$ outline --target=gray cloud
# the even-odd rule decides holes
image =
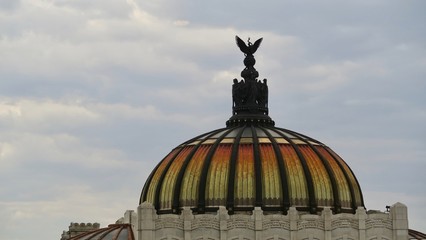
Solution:
[[[256,57],[260,78],[267,78],[270,89],[270,114],[279,126],[301,132],[328,144],[348,162],[362,185],[367,208],[384,210],[384,206],[398,201],[409,205],[410,227],[424,231],[426,227],[424,204],[426,193],[422,185],[425,181],[425,105],[426,33],[421,24],[425,22],[424,2],[374,1],[343,2],[337,1],[267,1],[255,4],[239,1],[228,2],[222,1],[199,2],[195,1],[65,1],[0,1],[0,171],[0,191],[0,239],[27,239],[31,233],[43,229],[39,239],[55,239],[73,221],[99,221],[104,225],[114,222],[127,209],[135,209],[144,182],[151,170],[173,147],[198,134],[224,126],[231,113],[231,84],[243,68],[243,56],[234,43],[234,36],[257,38],[264,37],[264,41]],[[26,226],[25,232],[15,226]]]

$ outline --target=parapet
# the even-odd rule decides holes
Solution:
[[[61,238],[61,240],[66,240],[77,235],[82,233],[87,232],[94,230],[96,230],[100,228],[100,224],[95,222],[96,223],[75,223],[71,222],[68,231],[63,231]]]

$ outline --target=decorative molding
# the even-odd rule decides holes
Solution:
[[[308,228],[312,228],[317,229],[324,230],[324,221],[320,220],[301,220],[303,221],[298,221],[297,228],[299,230],[307,229]]]
[[[391,230],[392,230],[392,220],[390,219],[381,219],[378,218],[374,219],[366,219],[366,229],[379,228],[385,228]]]
[[[205,228],[219,230],[220,228],[220,223],[217,218],[212,217],[208,217],[204,218],[197,218],[191,221],[191,229],[194,230],[200,228]]]
[[[263,230],[266,230],[272,228],[276,228],[288,230],[290,229],[290,222],[289,220],[273,219],[268,219],[263,221]]]
[[[359,227],[358,228],[359,222],[358,224],[358,219],[340,218],[336,218],[338,219],[333,219],[331,222],[331,229],[333,230],[341,228],[349,228],[358,229]]]
[[[255,229],[254,222],[248,215],[248,219],[246,215],[240,215],[242,216],[237,215],[233,215],[232,218],[227,220],[227,229],[230,230],[237,228],[242,229],[254,230]]]
[[[313,235],[320,240],[357,239],[373,239],[377,237],[384,239],[404,239],[402,238],[395,238],[396,230],[404,230],[408,225],[408,220],[403,216],[406,216],[406,208],[400,207],[394,211],[398,210],[400,215],[381,212],[367,213],[363,207],[358,208],[356,214],[343,213],[339,214],[333,214],[330,208],[325,209],[321,215],[313,214],[308,214],[293,207],[290,208],[287,215],[277,214],[267,214],[258,207],[250,213],[242,214],[229,214],[225,207],[220,207],[216,213],[198,214],[189,208],[184,208],[181,215],[171,214],[164,214],[158,215],[150,204],[143,203],[139,207],[139,236],[147,236],[138,240],[153,239],[180,239],[184,240],[213,239],[220,240],[241,239],[265,239],[278,240],[279,238],[299,240],[306,239],[314,239]],[[393,215],[400,218],[395,220]]]
[[[182,219],[170,218],[158,218],[160,219],[155,219],[155,230],[157,230],[165,228],[172,228],[176,229],[183,230],[183,223]]]

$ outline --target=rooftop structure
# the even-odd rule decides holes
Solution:
[[[217,211],[218,207],[223,206],[232,214],[237,211],[253,211],[255,207],[260,207],[263,211],[287,213],[290,207],[314,214],[329,206],[334,213],[355,213],[356,209],[364,206],[361,188],[353,172],[343,159],[331,149],[319,141],[305,135],[286,129],[275,127],[275,122],[268,116],[268,91],[267,80],[260,81],[258,72],[254,67],[256,61],[253,55],[260,45],[262,39],[257,40],[253,45],[249,40],[247,45],[237,36],[237,44],[245,55],[244,63],[245,67],[241,73],[242,80],[234,79],[232,87],[233,109],[232,116],[226,123],[226,127],[208,132],[185,142],[176,147],[159,163],[149,177],[142,191],[140,203],[147,202],[152,203],[159,214],[168,213],[179,214],[185,206],[198,213]]]
[[[424,239],[425,234],[408,229],[408,218],[407,207],[400,202],[388,207],[386,212],[366,210],[360,185],[354,173],[346,162],[335,152],[323,143],[304,134],[276,126],[269,114],[267,79],[259,80],[259,72],[254,68],[255,62],[254,54],[260,46],[262,38],[252,43],[248,40],[247,44],[236,36],[237,45],[244,54],[244,68],[241,73],[242,80],[234,79],[232,87],[232,114],[223,128],[213,130],[195,137],[177,146],[161,160],[151,173],[143,186],[137,211],[128,210],[118,223],[105,228],[84,233],[71,239],[80,240],[87,239],[190,240],[210,239],[219,240],[262,240],[310,240],[314,239],[321,240],[367,240],[378,239],[395,240]]]

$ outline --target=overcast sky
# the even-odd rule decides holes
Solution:
[[[355,1],[290,1],[274,0],[268,1],[126,0],[0,0],[0,240],[58,239],[71,222],[99,222],[103,227],[119,219],[126,209],[136,209],[144,182],[153,168],[172,148],[199,134],[222,127],[231,115],[231,87],[233,78],[238,78],[243,66],[243,55],[235,45],[234,37],[265,39],[255,55],[260,78],[267,78],[270,91],[270,115],[279,127],[286,128],[308,135],[328,145],[346,161],[355,173],[361,185],[367,209],[385,210],[385,206],[400,202],[408,206],[410,228],[426,232],[426,79],[426,1],[359,0]]]

